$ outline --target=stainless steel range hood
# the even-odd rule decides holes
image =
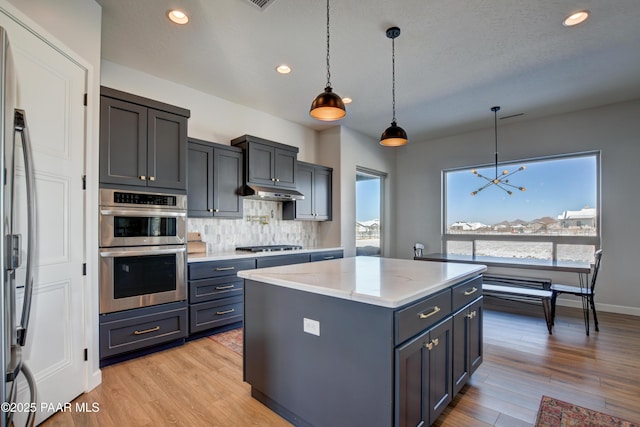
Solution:
[[[267,187],[252,185],[245,185],[243,191],[243,196],[253,199],[257,199],[273,201],[291,201],[302,200],[304,199],[304,195],[296,190],[290,189]]]

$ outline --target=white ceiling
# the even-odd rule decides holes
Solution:
[[[331,0],[331,82],[335,92],[353,99],[341,124],[377,139],[391,121],[391,40],[384,35],[387,27],[400,26],[402,33],[395,41],[397,122],[409,134],[410,142],[492,126],[491,105],[501,105],[500,117],[525,112],[516,121],[640,98],[640,0]],[[322,0],[275,0],[262,10],[247,0],[96,0],[103,7],[102,58],[242,104],[246,105],[315,129],[323,129],[335,125],[315,121],[307,114],[313,98],[323,91],[326,81],[326,3]],[[566,14],[583,8],[592,11],[590,20],[572,29],[561,26]],[[190,15],[189,25],[178,26],[168,21],[165,13],[176,6]],[[290,75],[278,75],[274,68],[284,62],[294,68]]]

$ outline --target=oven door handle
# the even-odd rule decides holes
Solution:
[[[101,209],[100,212],[101,215],[110,216],[120,216],[141,217],[145,216],[152,217],[185,217],[187,216],[186,212],[176,212],[140,210],[108,209]]]
[[[174,254],[182,253],[186,252],[186,247],[181,247],[177,248],[168,248],[144,249],[122,250],[118,250],[100,249],[100,257],[109,257],[113,258],[117,257],[140,256],[151,255]]]

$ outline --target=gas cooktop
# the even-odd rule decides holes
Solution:
[[[283,251],[291,250],[302,249],[302,246],[296,245],[266,245],[262,246],[254,246],[240,247],[236,247],[236,250],[240,251],[255,252]]]

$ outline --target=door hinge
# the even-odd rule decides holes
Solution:
[[[82,175],[82,189],[85,190],[86,190],[86,175]]]
[[[83,263],[82,270],[82,275],[85,276],[87,275],[87,264],[85,263]]]
[[[86,92],[84,95],[83,101],[83,105],[86,106],[88,105],[88,95]]]
[[[84,350],[84,361],[88,361],[88,350],[86,347]]]

